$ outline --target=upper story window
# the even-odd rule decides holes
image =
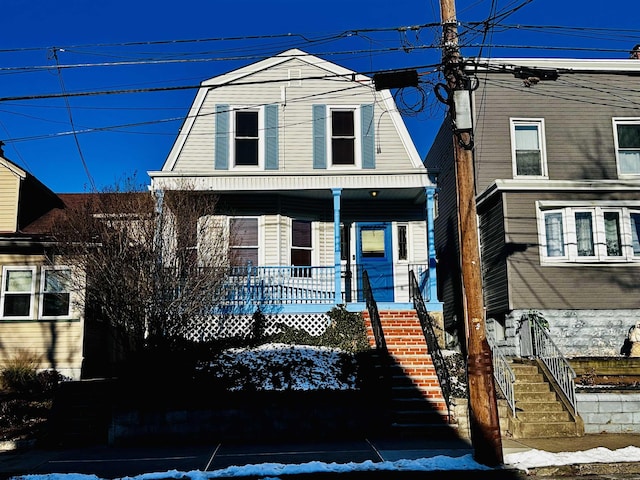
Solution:
[[[258,110],[240,110],[234,112],[234,128],[233,132],[234,140],[233,144],[234,150],[234,166],[258,166],[261,164],[260,160],[260,147],[261,141],[259,133],[260,131],[260,116]]]
[[[259,227],[257,218],[237,217],[229,218],[230,244],[233,264],[237,266],[244,266],[250,263],[256,267],[259,263]]]
[[[544,119],[511,119],[511,129],[513,172],[514,177],[530,177],[547,178],[547,173],[546,152],[544,134]]]
[[[615,118],[613,119],[616,154],[619,175],[640,175],[640,119],[629,119]]]
[[[275,104],[270,104],[259,107],[236,107],[225,104],[215,104],[215,125],[214,166],[215,170],[244,169],[254,169],[277,170],[279,166],[279,106]]]
[[[57,268],[51,268],[43,269],[42,274],[41,297],[42,295],[41,310],[41,317],[68,317],[70,313],[71,281],[71,269],[62,267]]]
[[[314,169],[340,168],[375,169],[375,132],[374,109],[373,104],[351,105],[335,105],[313,104],[312,109],[312,137],[313,165]]]
[[[539,206],[539,229],[541,257],[544,263],[569,262],[627,262],[640,261],[640,206],[632,208],[610,204],[585,207],[579,206],[557,207],[551,202],[541,202]]]
[[[36,271],[35,267],[4,267],[3,271],[2,288],[1,294],[2,312],[2,317],[19,318],[27,318],[31,316],[32,299],[34,295],[34,291]]]
[[[355,109],[331,109],[331,153],[332,165],[350,165],[352,166],[356,164],[356,128]]]

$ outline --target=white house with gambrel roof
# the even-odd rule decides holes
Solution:
[[[430,310],[437,313],[443,310],[436,294],[435,253],[432,234],[435,187],[415,147],[389,90],[376,91],[372,79],[294,48],[280,54],[202,82],[190,111],[161,170],[149,172],[153,192],[187,188],[217,196],[215,208],[201,219],[202,226],[215,219],[233,233],[230,248],[236,253],[236,262],[251,272],[246,282],[260,285],[261,302],[270,304],[273,312],[326,312],[332,305],[345,304],[354,309],[363,309],[363,273],[366,269],[375,299],[382,308],[395,309],[410,308],[409,272],[414,272]],[[199,228],[198,243],[207,242],[207,228]]]

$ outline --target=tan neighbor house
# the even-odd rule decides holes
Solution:
[[[0,303],[0,367],[24,351],[39,356],[41,369],[53,368],[69,378],[80,378],[83,359],[84,315],[78,292],[72,292],[70,279],[72,268],[50,254],[51,239],[47,232],[47,218],[64,207],[64,201],[34,177],[4,157],[0,150],[0,260],[1,274]]]

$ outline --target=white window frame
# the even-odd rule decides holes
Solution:
[[[537,179],[548,179],[548,172],[546,148],[545,127],[544,118],[510,118],[510,131],[511,143],[512,165],[512,173],[514,179]],[[537,127],[538,139],[540,150],[541,175],[518,175],[517,170],[516,139],[516,126],[533,126]]]
[[[258,265],[251,265],[255,267],[263,265],[264,261],[263,255],[264,255],[262,246],[263,242],[263,217],[257,216],[250,216],[235,215],[227,217],[226,227],[228,234],[229,244],[229,248],[231,249],[239,247],[252,248],[257,248],[257,253]],[[231,243],[233,233],[231,227],[231,222],[235,219],[239,219],[248,220],[253,219],[257,220],[258,236],[257,242],[257,246],[242,246],[236,245]],[[240,266],[246,266],[245,264]]]
[[[37,278],[37,267],[33,266],[27,266],[17,265],[15,266],[3,266],[2,277],[2,284],[0,288],[0,318],[7,320],[16,320],[29,319],[33,318],[34,304],[35,300],[35,287]],[[29,309],[28,314],[24,316],[5,316],[4,312],[6,292],[5,288],[6,286],[7,276],[9,271],[31,271],[32,273],[31,286],[30,291],[18,292],[11,292],[18,294],[29,294],[30,298]]]
[[[70,281],[72,281],[73,275],[73,271],[71,267],[67,266],[53,266],[51,267],[44,267],[41,269],[39,294],[40,298],[39,305],[39,314],[40,318],[53,319],[61,319],[70,318],[72,314],[72,289],[69,285],[69,290],[64,293],[69,293],[69,305],[67,315],[45,316],[44,313],[44,304],[46,281],[46,272],[50,271],[63,270],[69,271]]]
[[[265,129],[264,106],[259,106],[255,107],[249,106],[234,106],[231,110],[229,141],[229,168],[232,170],[264,170],[265,160]],[[258,165],[236,165],[236,117],[237,113],[246,112],[258,112]]]
[[[574,264],[625,264],[640,263],[640,255],[634,255],[632,239],[631,222],[631,213],[640,214],[640,202],[595,202],[583,204],[577,202],[537,201],[537,219],[540,259],[542,265]],[[564,256],[551,257],[547,255],[547,245],[545,223],[545,213],[561,213],[563,221],[564,247]],[[577,233],[575,218],[577,212],[590,212],[593,220],[593,226],[594,256],[578,256]],[[607,256],[606,235],[604,217],[606,212],[614,212],[619,214],[620,224],[620,230],[621,256]]]
[[[360,107],[359,105],[327,105],[326,127],[327,165],[328,169],[337,169],[341,170],[350,169],[358,169],[362,168],[362,133]],[[332,113],[335,111],[352,111],[354,118],[354,164],[339,164],[335,165],[333,162],[333,155],[332,140],[333,136],[332,127]]]
[[[289,237],[289,243],[288,260],[290,265],[292,265],[291,252],[293,248],[311,250],[311,266],[315,266],[319,265],[319,248],[318,248],[320,239],[318,223],[309,219],[301,218],[288,218],[287,221],[290,234]],[[311,225],[311,248],[295,246],[293,244],[293,221],[298,221],[309,222]]]
[[[623,178],[636,178],[640,177],[640,170],[636,173],[625,173],[621,172],[620,163],[620,150],[618,138],[618,126],[621,125],[640,124],[640,118],[636,117],[625,118],[623,117],[614,117],[612,120],[615,151],[616,161],[616,165],[618,177]]]

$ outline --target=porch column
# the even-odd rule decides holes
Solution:
[[[427,229],[428,251],[429,268],[428,287],[428,302],[438,302],[437,291],[436,262],[435,240],[434,227],[434,212],[436,187],[425,187],[426,199],[426,209]]]
[[[335,304],[337,305],[342,303],[341,280],[341,252],[340,229],[340,220],[341,194],[342,188],[332,188],[334,216],[334,245],[335,289]]]

